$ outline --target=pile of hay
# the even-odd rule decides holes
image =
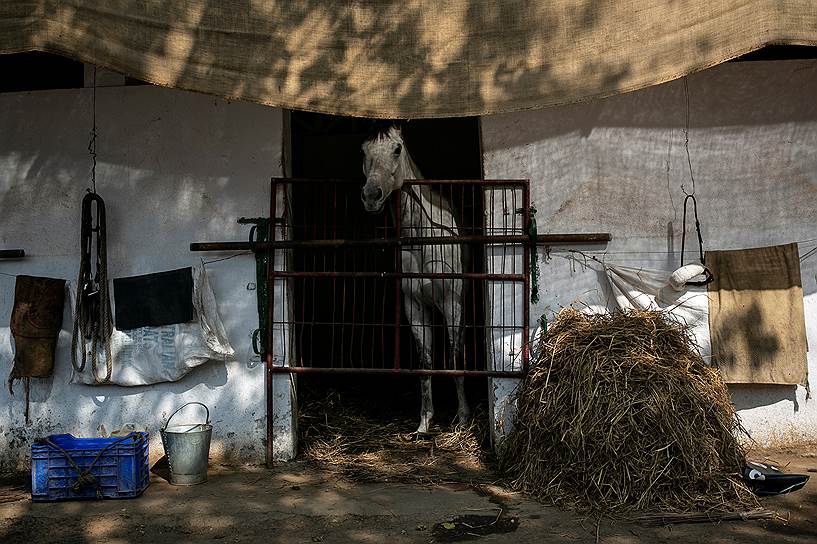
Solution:
[[[718,371],[704,363],[685,328],[659,312],[638,311],[590,316],[571,309],[563,309],[539,341],[539,353],[520,389],[516,422],[502,452],[502,466],[512,480],[512,486],[551,502],[598,511],[666,510],[670,511],[727,510],[757,506],[757,500],[739,478],[746,454],[737,437],[743,432]]]
[[[300,449],[303,458],[316,466],[358,481],[399,481],[424,484],[459,482],[476,483],[490,483],[495,479],[485,442],[486,432],[484,414],[476,414],[470,425],[463,427],[433,425],[428,435],[418,436],[413,432],[417,425],[417,420],[397,413],[385,413],[354,398],[341,398],[340,392],[330,390],[324,395],[301,399],[299,414]]]

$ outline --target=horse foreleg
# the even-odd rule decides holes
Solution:
[[[449,352],[452,359],[452,368],[456,369],[459,356],[462,350],[462,321],[461,286],[454,282],[444,283],[443,295],[444,305],[441,309],[448,325]],[[458,425],[466,425],[470,420],[471,414],[464,388],[464,377],[454,377],[458,401]]]
[[[470,421],[471,415],[470,410],[465,393],[464,384],[464,377],[460,376],[454,378],[457,392],[458,402],[458,425],[465,425]]]
[[[410,281],[408,286],[404,285],[404,296],[405,312],[410,323],[412,332],[419,350],[423,368],[428,369],[432,368],[432,360],[431,349],[432,341],[431,316],[425,305],[412,294]],[[422,376],[421,381],[421,400],[420,423],[416,433],[427,433],[434,415],[431,382],[431,376]]]
[[[416,432],[419,434],[423,434],[428,433],[429,428],[434,415],[433,408],[431,378],[430,376],[423,376],[421,379],[421,402],[420,423]]]

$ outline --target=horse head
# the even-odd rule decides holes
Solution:
[[[405,179],[406,152],[404,146],[401,130],[398,126],[391,124],[387,127],[383,127],[363,143],[362,147],[364,155],[363,172],[366,177],[366,182],[361,192],[361,199],[366,210],[371,213],[377,213],[381,212],[387,199],[393,191],[400,190]]]

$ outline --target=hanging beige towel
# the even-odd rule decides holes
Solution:
[[[707,251],[706,264],[712,270],[715,279],[709,286],[709,320],[713,354],[726,383],[785,384],[807,384],[807,345],[798,250],[796,243],[778,246],[730,251]]]

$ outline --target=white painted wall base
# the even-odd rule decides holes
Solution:
[[[271,427],[272,443],[271,457],[266,460],[272,462],[288,461],[294,459],[298,451],[298,431],[297,378],[296,374],[272,373],[272,423]],[[269,286],[270,292],[274,293],[275,303],[273,310],[273,319],[278,325],[272,324],[272,364],[278,367],[291,365],[291,340],[290,280],[286,278],[276,278],[273,285]],[[275,218],[284,218],[290,216],[285,205],[287,188],[277,185]],[[280,250],[275,253],[274,270],[281,271],[290,269],[290,252]],[[283,227],[274,229],[274,240],[290,239],[289,232]],[[288,128],[288,122],[283,125]],[[284,134],[286,140],[289,134]]]
[[[489,396],[489,423],[491,443],[495,453],[501,454],[503,442],[513,427],[513,419],[516,413],[516,396],[521,380],[516,378],[488,378]]]
[[[293,374],[281,374],[273,374],[273,421],[272,432],[273,436],[272,453],[272,461],[276,462],[292,460],[296,457],[298,450],[297,388],[297,376]]]

